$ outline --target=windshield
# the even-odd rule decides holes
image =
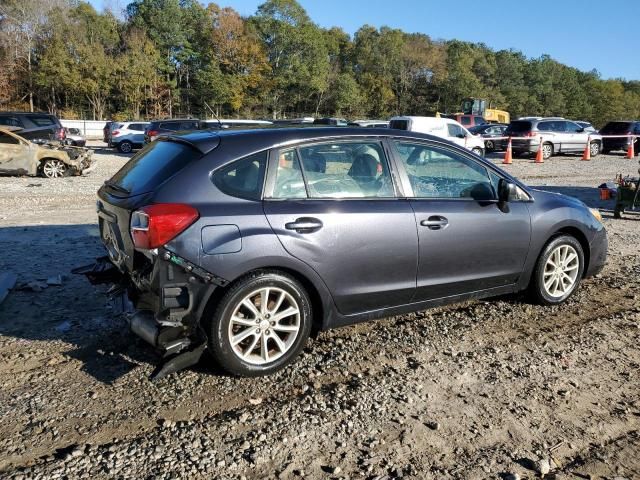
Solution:
[[[144,193],[152,190],[177,173],[189,163],[201,157],[201,153],[187,144],[170,141],[157,141],[150,144],[129,160],[112,178],[109,183],[127,191],[132,195]]]

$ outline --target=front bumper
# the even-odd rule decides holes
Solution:
[[[608,252],[608,237],[605,229],[603,228],[598,231],[592,240],[590,246],[590,256],[588,268],[584,275],[586,277],[594,276],[601,272],[605,266]]]

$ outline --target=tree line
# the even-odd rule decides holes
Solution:
[[[133,0],[120,18],[110,11],[98,12],[87,2],[76,0],[0,0],[0,110],[47,110],[64,118],[123,119],[159,118],[171,116],[278,118],[307,115],[382,118],[400,114],[424,115],[459,111],[463,97],[486,98],[492,107],[509,111],[513,118],[523,115],[561,116],[590,121],[599,126],[613,119],[640,118],[640,80],[602,79],[597,71],[584,72],[558,62],[546,55],[530,59],[517,50],[495,51],[485,45],[454,40],[435,40],[426,35],[385,27],[362,26],[352,37],[339,27],[319,28],[296,0],[267,0],[250,17],[243,17],[232,8],[190,0]]]

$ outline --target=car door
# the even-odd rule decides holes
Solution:
[[[264,204],[264,211],[272,228],[289,254],[304,262],[316,271],[328,287],[338,310],[346,315],[409,303],[415,291],[418,245],[414,214],[408,201],[399,197],[391,175],[387,156],[380,139],[373,139],[349,141],[334,140],[280,149],[272,152]]]
[[[496,200],[496,189],[500,177],[480,162],[458,151],[442,146],[410,140],[393,140],[398,165],[402,168],[401,174],[405,184],[405,192],[410,190],[411,205],[415,213],[419,240],[419,260],[415,301],[431,300],[512,285],[516,283],[522,272],[530,241],[530,218],[527,205],[523,202],[510,202],[507,208],[500,208]]]
[[[0,172],[5,173],[33,173],[33,159],[34,155],[28,145],[17,137],[0,130]]]
[[[576,151],[584,151],[587,143],[589,133],[585,132],[583,127],[576,123],[569,121],[565,121],[565,127],[567,139],[567,150]]]

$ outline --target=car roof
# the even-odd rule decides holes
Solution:
[[[208,153],[220,143],[224,143],[225,139],[234,140],[241,138],[243,144],[251,144],[251,148],[255,151],[311,140],[319,140],[335,138],[384,137],[392,137],[422,139],[435,141],[441,143],[443,139],[437,136],[416,132],[384,128],[375,128],[363,129],[359,127],[341,127],[328,126],[322,127],[255,129],[229,130],[202,130],[169,135],[166,139],[189,144],[204,154]]]

